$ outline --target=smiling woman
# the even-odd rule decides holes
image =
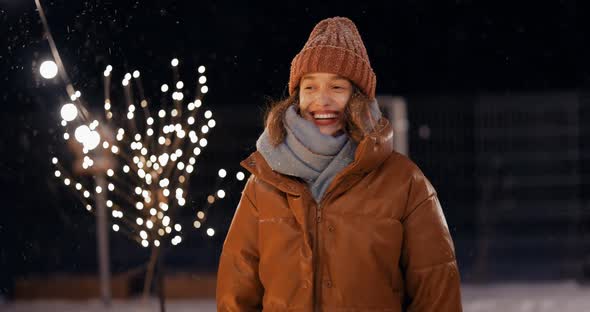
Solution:
[[[416,165],[404,156],[393,151],[393,130],[387,119],[382,117],[375,99],[375,76],[361,38],[353,22],[347,18],[337,17],[323,20],[315,27],[302,51],[293,59],[289,84],[290,97],[275,104],[268,113],[265,130],[256,143],[257,151],[241,163],[252,174],[246,185],[224,244],[218,271],[217,302],[219,311],[287,311],[332,311],[339,310],[374,311],[461,312],[460,280],[451,237],[434,188]]]

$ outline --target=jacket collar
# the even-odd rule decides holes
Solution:
[[[347,179],[346,187],[340,190],[344,192],[362,177],[381,165],[393,151],[393,130],[388,120],[382,117],[376,130],[364,138],[359,144],[355,153],[355,161],[341,171],[333,180],[330,186],[326,192],[325,197],[339,184]],[[260,179],[272,185],[282,191],[294,195],[300,195],[307,191],[304,183],[295,178],[278,173],[272,170],[262,155],[257,151],[241,162],[242,166]]]

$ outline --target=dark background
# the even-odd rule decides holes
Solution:
[[[238,162],[254,150],[254,143],[262,129],[262,115],[269,100],[285,97],[291,59],[300,51],[314,25],[325,17],[346,16],[353,20],[361,33],[377,77],[377,94],[398,95],[407,98],[410,123],[410,157],[419,165],[438,190],[455,243],[464,281],[517,280],[583,278],[588,245],[580,239],[587,232],[588,200],[588,95],[590,46],[582,19],[587,15],[578,1],[507,2],[447,1],[302,2],[138,1],[42,1],[56,44],[75,87],[81,91],[91,109],[100,110],[103,104],[102,72],[107,64],[114,66],[114,93],[124,73],[139,69],[147,92],[157,94],[160,84],[171,81],[170,59],[179,57],[182,80],[189,85],[196,81],[195,67],[206,64],[209,90],[205,103],[215,114],[218,124],[211,135],[210,145],[199,162],[206,164],[193,183],[188,205],[198,206],[210,189],[217,168],[224,166],[232,173],[239,169]],[[0,44],[7,48],[0,51],[0,97],[2,104],[0,124],[0,294],[12,295],[14,278],[63,272],[83,273],[96,271],[94,218],[53,175],[51,156],[65,153],[61,141],[59,109],[66,96],[60,79],[43,80],[38,73],[39,63],[52,57],[33,1],[0,0]],[[556,102],[564,92],[574,96],[578,104],[569,110],[566,102],[554,106],[577,116],[577,131],[557,135],[548,128],[553,116],[529,97],[510,106],[499,105],[509,112],[517,106],[522,116],[498,116],[497,128],[510,127],[534,118],[532,146],[549,145],[546,150],[561,149],[561,143],[576,147],[574,160],[547,159],[525,169],[494,164],[480,147],[480,134],[482,95],[513,96],[528,94],[544,100],[547,94],[557,94]],[[194,228],[166,258],[169,269],[175,271],[215,271],[221,246],[243,184],[236,183],[208,221],[217,231],[213,238]],[[145,263],[148,251],[114,232],[111,236],[113,272],[121,272]],[[502,177],[522,169],[520,176],[554,182],[524,191],[503,179],[492,181],[491,194],[484,186],[488,177]],[[497,210],[488,204],[499,198],[509,198],[516,210]],[[490,238],[502,247],[482,254],[482,238]],[[563,219],[555,216],[569,203],[575,207]],[[562,190],[560,182],[573,174],[579,178]],[[428,139],[419,135],[419,128],[427,124],[432,132]],[[483,231],[480,207],[492,207],[483,218],[487,225]],[[559,125],[567,126],[571,119],[555,117]],[[524,146],[518,142],[506,148],[513,151]],[[185,216],[188,226],[195,217],[188,211]],[[512,129],[501,140],[510,141]],[[494,212],[507,218],[494,219]]]

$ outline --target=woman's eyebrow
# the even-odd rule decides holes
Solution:
[[[345,78],[340,76],[338,76],[333,78],[330,80],[335,81],[340,81],[342,80],[347,81],[349,80]]]

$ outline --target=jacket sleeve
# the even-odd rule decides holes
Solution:
[[[255,203],[255,197],[253,176],[251,176],[246,185],[232,221],[222,249],[218,271],[217,279],[216,298],[218,311],[262,311],[263,287],[259,279],[258,223],[258,213]]]
[[[424,312],[428,311],[449,312],[458,312],[462,311],[460,287],[460,277],[455,256],[454,247],[442,209],[434,189],[428,180],[419,171],[412,179],[406,212],[403,221],[404,235],[401,264],[405,274],[407,312]]]

